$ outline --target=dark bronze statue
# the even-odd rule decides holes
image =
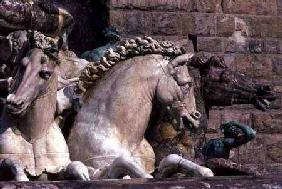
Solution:
[[[212,139],[208,141],[205,145],[202,150],[202,154],[204,155],[204,159],[207,160],[214,158],[220,158],[229,159],[231,149],[234,148],[240,147],[240,146],[245,144],[255,138],[256,133],[253,129],[246,125],[231,121],[232,122],[225,123],[220,126],[220,128],[224,135],[224,138]]]
[[[202,150],[203,157],[205,161],[205,165],[213,170],[213,172],[217,175],[225,176],[230,175],[253,175],[258,174],[241,165],[239,165],[229,160],[230,154],[231,149],[239,147],[247,143],[255,138],[256,133],[253,129],[246,125],[239,123],[231,121],[223,124],[220,127],[221,131],[223,132],[224,136],[223,138],[218,138],[209,140],[205,145]]]
[[[120,34],[118,30],[117,32],[117,29],[113,27],[107,27],[103,32],[103,33],[105,37],[108,42],[105,46],[99,47],[95,49],[90,51],[86,51],[86,52],[82,54],[82,58],[83,58],[91,62],[96,62],[100,61],[101,57],[104,56],[105,52],[109,49],[111,48],[114,49],[116,45],[117,42],[120,41]]]

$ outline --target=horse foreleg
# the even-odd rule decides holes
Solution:
[[[176,173],[184,173],[184,174],[188,173],[192,174],[191,173],[195,176],[210,177],[214,176],[213,172],[208,168],[201,166],[188,160],[183,158],[180,156],[176,154],[171,154],[162,160],[158,168],[158,172],[157,177],[164,178],[170,177],[171,176]]]
[[[70,163],[64,168],[60,171],[59,175],[62,180],[82,180],[86,181],[90,180],[89,176],[88,169],[82,162],[78,161],[74,161]]]
[[[26,175],[22,166],[19,161],[12,159],[8,158],[3,160],[2,160],[0,164],[0,180],[9,181],[29,181],[29,180]]]
[[[114,160],[114,162],[108,167],[104,176],[110,179],[117,179],[122,178],[126,176],[128,176],[131,178],[153,178],[150,174],[146,173],[145,170],[140,167],[133,159],[129,157],[122,156]]]

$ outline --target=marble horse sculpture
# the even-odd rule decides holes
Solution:
[[[68,144],[72,160],[80,160],[87,165],[93,167],[94,177],[119,178],[128,175],[131,177],[151,177],[149,174],[153,172],[155,168],[155,155],[153,149],[144,137],[154,105],[158,104],[169,110],[170,114],[174,119],[173,123],[178,131],[185,127],[190,128],[197,127],[200,114],[196,111],[193,87],[193,81],[189,74],[186,64],[194,54],[186,54],[167,60],[162,54],[172,55],[173,53],[182,51],[176,49],[168,43],[162,46],[156,41],[148,37],[147,39],[136,38],[136,40],[132,39],[117,47],[117,51],[109,50],[106,56],[101,59],[100,64],[94,63],[87,66],[80,79],[88,86],[86,91],[82,99],[82,107],[79,111],[68,139]],[[167,172],[172,165],[177,165],[185,171],[192,172],[196,175],[205,176],[213,176],[213,174],[209,169],[197,165],[176,155],[168,156],[166,163],[161,171]],[[115,171],[111,171],[114,168],[120,168]],[[124,165],[118,167],[117,164]]]
[[[7,98],[6,109],[1,117],[0,138],[0,180],[6,180],[27,181],[30,179],[34,180],[44,174],[48,174],[48,179],[52,177],[53,179],[60,180],[74,179],[85,180],[89,180],[88,169],[80,162],[71,162],[67,145],[59,127],[54,120],[54,116],[56,108],[57,79],[57,75],[55,71],[57,62],[52,57],[46,56],[42,49],[34,48],[23,58],[18,67],[16,76],[14,77],[14,81],[11,87],[11,91]]]

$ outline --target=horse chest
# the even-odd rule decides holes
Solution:
[[[36,139],[32,140],[27,140],[25,136],[21,132],[21,131],[14,127],[10,127],[5,130],[0,136],[0,147],[1,145],[0,154],[0,159],[10,158],[14,158],[20,161],[28,173],[33,176],[37,176],[41,174],[45,171],[49,173],[56,173],[60,171],[61,167],[66,165],[70,162],[68,150],[66,143],[62,134],[60,130],[56,124],[54,124],[41,136]]]

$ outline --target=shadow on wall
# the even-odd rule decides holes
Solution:
[[[109,11],[106,0],[55,0],[56,5],[65,9],[69,11],[73,16],[75,20],[75,24],[74,28],[69,37],[69,48],[74,51],[79,55],[80,55],[87,50],[90,50],[105,44],[105,40],[102,32],[108,25],[108,15]]]

